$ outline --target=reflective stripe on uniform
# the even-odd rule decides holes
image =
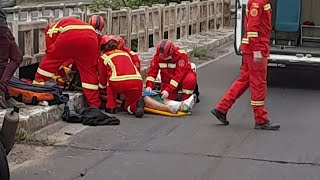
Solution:
[[[131,61],[131,58],[127,53],[123,52],[116,52],[110,55],[107,55],[103,54],[102,57],[104,60],[104,65],[108,65],[113,57],[123,55],[123,56],[127,56]]]
[[[136,66],[134,66],[130,57],[127,53],[121,52],[116,52],[108,56],[104,54],[101,56],[104,60],[104,64],[110,66],[112,70],[112,74],[110,78],[111,81],[116,81],[133,80],[142,80],[142,78]],[[136,72],[134,73],[136,74],[128,75],[124,75],[118,76],[116,70],[116,68],[111,59],[114,57],[122,55],[127,56],[130,60]]]
[[[128,52],[132,55],[136,55],[137,54],[133,51]]]
[[[82,81],[82,87],[86,89],[94,90],[98,90],[99,88],[99,86],[94,84],[84,83]]]
[[[159,63],[159,68],[170,68],[172,69],[176,68],[176,64],[174,63]]]
[[[179,49],[178,52],[182,54],[187,54],[185,50],[181,49]]]
[[[35,80],[33,80],[32,84],[37,85],[45,85],[45,82],[44,81],[40,82]]]
[[[249,38],[254,37],[258,37],[258,32],[247,32],[248,39]]]
[[[133,112],[131,110],[131,106],[128,106],[127,108],[127,112],[131,114],[133,114]]]
[[[155,78],[154,77],[148,76],[146,79],[146,81],[150,81],[154,82],[155,80]]]
[[[242,43],[247,44],[249,44],[249,40],[247,38],[243,38],[242,41]]]
[[[178,87],[179,83],[174,80],[171,80],[170,83],[172,86],[177,87]]]
[[[271,5],[270,4],[266,4],[265,6],[264,4],[264,10],[266,11],[271,9]]]
[[[253,106],[263,106],[264,105],[264,101],[253,101],[252,99],[251,104]]]
[[[95,31],[96,30],[92,27],[94,26],[88,25],[68,25],[64,27],[57,27],[57,26],[59,22],[55,24],[52,28],[48,30],[47,34],[52,38],[52,37],[54,33],[59,33],[57,32],[63,33],[70,30],[91,30]]]
[[[99,88],[104,89],[108,86],[103,86],[103,85],[99,83],[98,87],[99,85]]]
[[[49,77],[50,78],[54,76],[54,73],[49,72],[44,70],[40,68],[38,68],[37,70],[37,74],[38,73],[46,77]]]
[[[176,64],[170,63],[168,64],[168,68],[172,68],[172,69],[176,68]]]
[[[192,95],[194,91],[193,90],[183,89],[182,88],[182,93],[190,95],[191,93]]]

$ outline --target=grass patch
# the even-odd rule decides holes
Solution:
[[[197,47],[199,48],[195,48],[194,55],[195,57],[202,58],[207,57],[208,52],[206,48],[202,47]]]
[[[46,146],[50,146],[54,145],[55,142],[51,141],[47,138],[42,138],[37,136],[36,134],[32,133],[28,133],[25,129],[21,128],[18,128],[16,134],[16,142],[21,144],[36,145]]]

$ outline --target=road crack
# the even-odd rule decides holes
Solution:
[[[267,159],[259,158],[244,157],[234,156],[230,156],[211,154],[195,153],[185,152],[181,152],[173,151],[175,152],[169,151],[161,151],[145,149],[122,149],[102,148],[92,148],[82,147],[70,145],[58,145],[54,147],[62,147],[66,148],[67,147],[75,149],[90,151],[111,152],[111,153],[120,152],[145,152],[154,154],[158,154],[179,155],[187,156],[200,157],[205,157],[221,159],[228,159],[243,160],[247,160],[259,162],[265,162],[278,164],[293,165],[307,165],[320,167],[320,163],[310,162],[298,162],[294,161],[278,160]]]

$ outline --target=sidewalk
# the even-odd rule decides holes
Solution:
[[[175,44],[185,49],[193,63],[200,64],[206,61],[198,61],[194,58],[195,50],[205,49],[206,53],[210,53],[215,52],[215,49],[223,45],[232,41],[234,36],[233,28],[228,29],[222,29],[203,33],[200,35],[196,35],[190,36],[186,39],[181,39],[176,41]],[[24,129],[29,132],[34,132],[41,129],[46,126],[55,122],[61,120],[64,105],[56,105],[52,106],[28,106],[20,111],[20,127]],[[150,48],[148,52],[143,53],[139,53],[139,57],[140,57],[143,68],[142,69],[142,75],[145,79],[145,76],[149,63],[152,58],[156,48]],[[80,109],[84,107],[84,103],[82,93],[78,92],[68,92],[70,96],[70,100],[75,102],[76,108]],[[2,120],[6,111],[7,110],[0,110],[0,124],[2,124]]]

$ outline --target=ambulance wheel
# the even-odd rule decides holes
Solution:
[[[10,180],[10,173],[8,163],[6,156],[6,153],[2,143],[0,141],[0,179],[3,180]]]

